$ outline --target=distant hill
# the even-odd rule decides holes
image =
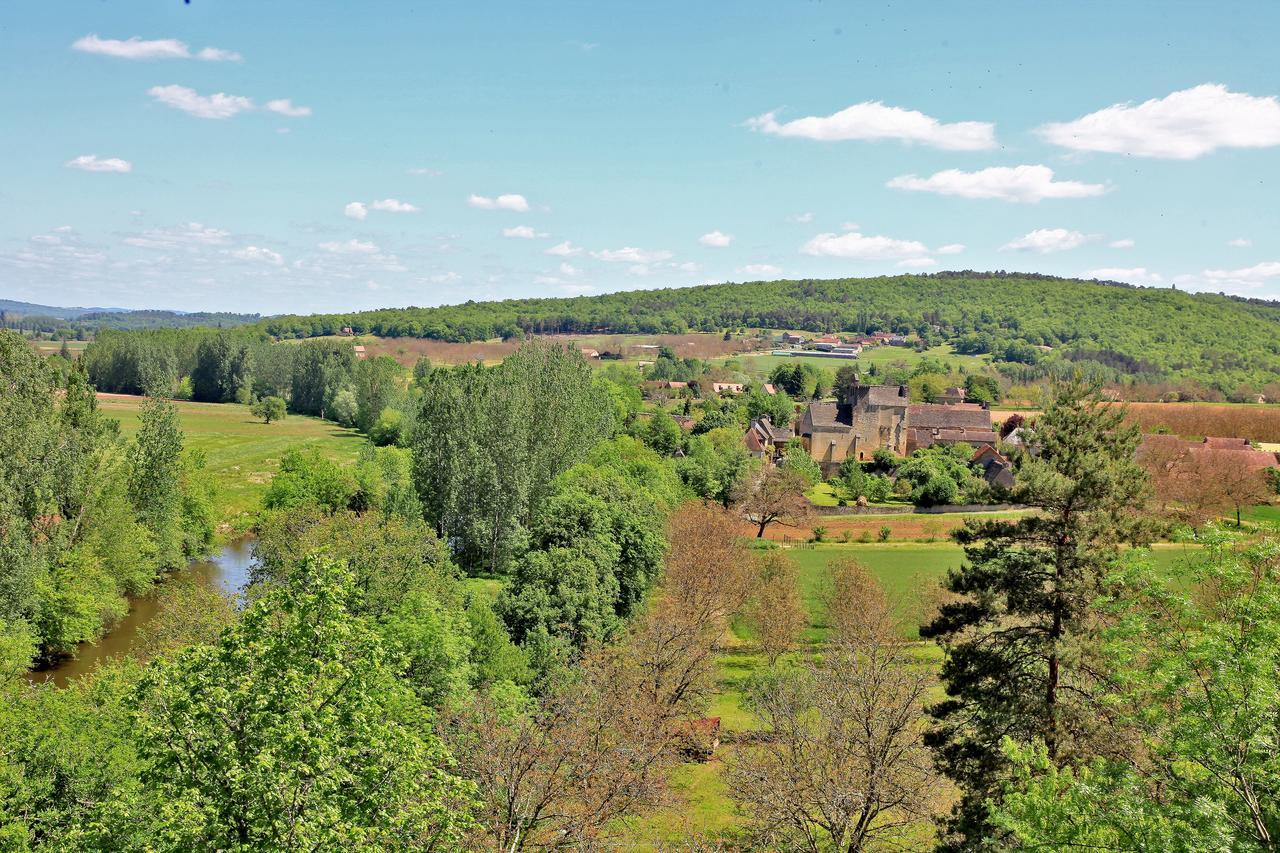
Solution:
[[[76,332],[92,332],[103,329],[188,328],[206,326],[230,328],[254,323],[262,319],[259,314],[239,314],[223,312],[186,312],[162,310],[136,310],[117,308],[91,308],[50,306],[5,299],[0,299],[0,326],[28,331],[50,334],[67,329]]]
[[[50,306],[5,299],[0,299],[0,312],[21,314],[27,316],[37,316],[64,319],[76,318],[89,314],[103,314],[123,312],[128,309],[94,307],[94,308]]]
[[[334,334],[349,326],[357,333],[463,342],[528,334],[649,333],[716,332],[728,329],[787,329],[829,332],[869,332],[887,330],[918,334],[931,343],[949,342],[959,353],[991,353],[997,362],[1028,366],[1019,376],[1028,378],[1049,368],[1089,370],[1108,381],[1137,381],[1156,384],[1190,377],[1225,390],[1280,380],[1280,303],[1109,282],[1077,280],[1028,273],[963,271],[889,277],[732,283],[672,289],[626,291],[595,296],[477,302],[431,308],[410,308],[266,318],[256,327],[278,337],[305,337]]]

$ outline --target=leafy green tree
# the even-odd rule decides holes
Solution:
[[[1070,754],[1092,717],[1075,698],[1086,692],[1087,672],[1068,651],[1086,637],[1088,605],[1124,543],[1145,544],[1149,529],[1134,512],[1145,500],[1147,485],[1144,472],[1133,460],[1139,432],[1124,424],[1123,410],[1100,402],[1097,388],[1071,382],[1054,386],[1044,412],[1028,439],[1040,452],[1022,460],[1014,500],[1041,511],[1012,521],[968,520],[956,537],[965,547],[966,563],[948,576],[946,587],[959,598],[941,607],[937,618],[920,629],[922,637],[938,639],[946,653],[941,677],[949,697],[929,709],[937,724],[927,737],[941,769],[961,786],[964,794],[948,826],[945,849],[978,844],[992,832],[987,803],[997,795],[1010,770],[1000,744],[1004,736],[1045,742],[1050,758]]]
[[[219,332],[202,338],[195,352],[195,364],[190,375],[193,399],[202,402],[227,402],[236,400],[242,392],[248,392],[252,387],[252,368],[250,352],[246,343],[226,332]]]
[[[1160,575],[1147,559],[1135,560],[1112,579],[1118,595],[1100,601],[1110,623],[1102,653],[1109,675],[1097,700],[1113,731],[1107,740],[1132,747],[1061,769],[1043,744],[1005,745],[1016,772],[995,812],[995,823],[1021,846],[1058,849],[1191,850],[1274,850],[1280,824],[1280,759],[1265,733],[1272,731],[1280,694],[1280,564],[1276,541],[1239,542],[1213,529],[1204,538],[1207,547],[1171,578]]]
[[[331,513],[348,507],[357,493],[357,485],[353,477],[331,460],[325,457],[315,448],[303,450],[289,450],[282,456],[279,470],[273,478],[263,499],[263,505],[268,509],[291,509],[309,505],[319,506]]]
[[[771,395],[755,387],[745,398],[745,403],[748,417],[753,419],[768,415],[772,423],[782,428],[788,428],[795,415],[795,407],[787,393],[783,391]]]
[[[348,384],[355,370],[356,358],[351,346],[343,342],[327,341],[307,341],[298,346],[294,359],[291,387],[290,405],[295,412],[323,417],[337,392]]]
[[[357,405],[355,424],[362,432],[369,433],[383,411],[390,406],[400,394],[405,371],[393,358],[380,356],[375,358],[357,362],[354,377]]]
[[[138,741],[147,764],[142,781],[167,803],[158,832],[161,847],[311,849],[354,846],[399,849],[457,846],[471,821],[473,788],[450,773],[451,757],[432,731],[428,712],[395,676],[399,664],[377,632],[350,611],[355,592],[351,573],[340,564],[312,558],[285,586],[269,588],[212,647],[196,646],[151,667],[138,687]]]
[[[646,445],[662,456],[672,456],[681,445],[683,440],[683,433],[680,427],[671,416],[664,412],[657,412],[649,419],[642,432],[642,438]]]
[[[141,523],[150,531],[158,563],[163,568],[176,568],[182,564],[181,507],[180,479],[182,472],[183,435],[179,426],[177,408],[173,403],[152,397],[143,404],[140,414],[140,425],[130,453],[129,498]]]
[[[254,416],[262,419],[264,423],[269,424],[274,420],[282,420],[286,415],[286,404],[282,398],[275,396],[268,396],[260,399],[253,403],[250,410]]]
[[[781,463],[783,467],[800,475],[810,487],[822,481],[822,469],[802,447],[793,447],[785,452]]]
[[[837,478],[840,485],[853,500],[866,495],[868,477],[861,462],[854,458],[847,458],[840,466]]]
[[[326,416],[335,422],[343,426],[352,427],[356,425],[359,411],[358,399],[355,391],[349,387],[343,387],[336,390],[325,410]]]

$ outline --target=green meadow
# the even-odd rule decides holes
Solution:
[[[359,433],[313,417],[290,415],[283,420],[265,424],[250,414],[248,405],[177,402],[186,447],[205,453],[207,467],[219,490],[216,498],[221,524],[240,529],[259,504],[284,452],[296,448],[318,448],[324,455],[341,463],[354,463],[364,439]],[[105,415],[119,421],[122,434],[130,437],[137,431],[143,398],[112,395],[99,396],[99,406]]]

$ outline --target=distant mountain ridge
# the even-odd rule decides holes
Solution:
[[[239,314],[227,312],[190,312],[169,310],[52,306],[0,298],[0,313],[3,317],[3,326],[50,333],[62,328],[91,331],[101,329],[184,328],[202,326],[234,327],[255,323],[264,318],[258,314]]]

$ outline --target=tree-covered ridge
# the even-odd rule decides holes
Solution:
[[[929,338],[954,341],[965,351],[984,352],[1011,343],[1119,353],[1144,362],[1156,374],[1183,375],[1215,370],[1280,373],[1279,309],[1275,304],[1167,289],[1140,288],[1027,274],[958,272],[873,278],[736,283],[553,299],[532,299],[306,316],[284,316],[263,320],[259,327],[280,338],[335,334],[348,326],[356,333],[469,341],[522,334],[565,333],[674,333],[743,327],[859,332],[886,330],[925,333]]]

